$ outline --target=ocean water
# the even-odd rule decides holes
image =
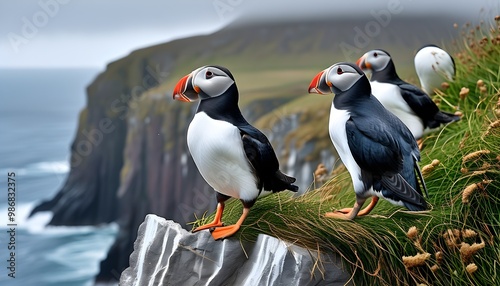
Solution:
[[[99,272],[99,261],[103,260],[117,233],[117,226],[113,224],[96,227],[59,227],[45,226],[52,216],[50,212],[38,214],[31,218],[27,218],[32,208],[40,201],[52,198],[63,184],[69,170],[70,145],[76,132],[79,111],[86,105],[85,88],[100,71],[91,69],[0,69],[0,285],[93,285],[94,276]],[[10,222],[8,199],[9,188],[8,173],[15,173],[15,222]],[[9,269],[11,256],[14,250],[15,268]],[[8,275],[15,269],[15,279]],[[14,231],[14,244],[11,244]],[[12,227],[9,223],[17,224]]]

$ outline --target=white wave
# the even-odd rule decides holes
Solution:
[[[83,234],[76,232],[68,233],[66,241],[45,255],[44,259],[49,263],[56,265],[64,265],[65,270],[55,275],[45,276],[43,281],[48,284],[59,283],[62,281],[84,280],[88,277],[94,277],[99,271],[99,262],[106,258],[109,249],[115,240],[117,232],[116,224],[112,224],[100,227],[94,227],[93,230]],[[51,232],[42,234],[45,236],[51,236]],[[73,230],[81,229],[82,227],[70,228]],[[67,227],[65,227],[53,227],[59,229]],[[56,235],[60,239],[61,235]],[[89,285],[95,285],[92,283]]]
[[[25,240],[26,244],[22,244],[22,257],[26,257],[27,253],[31,256],[29,260],[36,261],[38,271],[44,272],[26,272],[20,279],[18,285],[94,285],[93,281],[99,270],[100,263],[106,256],[118,233],[118,227],[117,223],[104,224],[97,226],[46,226],[52,216],[52,212],[41,212],[30,218],[27,217],[37,202],[19,204],[16,211],[17,234],[20,242]],[[19,261],[19,268],[29,269],[30,264],[25,264],[24,259]],[[0,221],[0,232],[4,233],[6,228],[11,227]],[[2,208],[0,212],[0,220],[4,215],[6,209]],[[4,284],[4,277],[0,277],[0,285]],[[45,245],[50,248],[40,248],[39,245]],[[44,271],[47,269],[55,269],[55,271]]]
[[[35,234],[39,235],[41,234],[49,236],[52,235],[60,237],[63,236],[71,236],[78,235],[95,233],[97,231],[104,234],[109,234],[114,235],[118,232],[119,226],[115,223],[111,223],[107,224],[104,224],[96,226],[46,226],[40,229],[34,228],[28,228],[28,230],[31,234]]]
[[[18,175],[22,176],[31,175],[35,175],[58,174],[64,174],[69,172],[70,168],[68,161],[47,161],[45,162],[40,162],[29,164],[24,167],[18,168],[4,168],[0,169],[0,173],[14,172]]]
[[[89,233],[93,232],[97,229],[106,229],[111,232],[117,232],[118,226],[114,223],[108,224],[104,224],[100,226],[49,226],[47,225],[52,218],[53,214],[49,211],[36,213],[33,217],[28,217],[32,210],[39,202],[32,202],[30,203],[24,203],[16,205],[16,214],[15,218],[16,228],[21,229],[26,229],[29,233],[36,234],[57,235],[59,236],[64,235],[69,235]],[[8,209],[6,207],[0,209],[0,228],[8,228],[7,224],[12,222],[7,221],[8,218],[7,213]]]
[[[35,170],[42,172],[61,173],[66,173],[69,171],[70,167],[68,162],[66,161],[56,161],[52,162],[41,162],[29,165],[28,166],[28,170],[32,169]]]
[[[28,218],[31,211],[35,206],[36,202],[32,202],[30,203],[21,203],[16,205],[15,210],[15,223],[17,228],[23,228],[27,229],[31,231],[41,231],[45,226],[52,218],[52,212],[41,212],[37,214],[30,218]],[[8,223],[14,223],[12,222],[8,222],[8,206],[2,207],[0,210],[0,227],[6,227]]]

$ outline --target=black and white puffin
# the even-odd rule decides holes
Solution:
[[[419,49],[416,54],[414,60],[415,69],[422,88],[426,93],[430,95],[435,93],[435,90],[442,90],[442,82],[450,82],[454,80],[455,72],[455,63],[453,57],[436,45],[426,45]]]
[[[239,93],[233,76],[228,69],[220,66],[203,66],[180,79],[173,90],[173,99],[189,102],[201,99],[195,115],[189,126],[187,133],[187,144],[193,159],[199,171],[208,184],[215,190],[218,203],[214,222],[196,228],[194,231],[210,229],[215,240],[226,238],[237,232],[247,216],[249,211],[263,190],[267,191],[278,192],[286,190],[297,191],[298,187],[294,185],[295,179],[284,174],[279,170],[279,163],[272,147],[266,136],[257,129],[248,123],[242,115],[238,106]],[[231,197],[240,199],[244,207],[242,215],[235,225],[223,226],[222,217],[225,201]]]
[[[353,219],[357,216],[366,215],[374,208],[380,196],[394,204],[403,206],[412,211],[419,211],[427,209],[427,204],[422,194],[422,190],[427,191],[417,162],[420,160],[420,152],[414,138],[408,128],[394,115],[384,108],[380,102],[372,95],[369,80],[359,67],[351,63],[337,63],[319,73],[312,81],[309,87],[309,93],[325,94],[334,92],[335,96],[332,103],[329,122],[329,131],[331,139],[343,162],[351,176],[356,197],[356,202],[353,208],[348,208],[326,214],[326,216],[348,219]],[[371,203],[361,211],[362,206],[369,197],[372,197]]]
[[[440,111],[438,107],[427,94],[417,87],[400,79],[396,72],[395,66],[390,56],[386,51],[380,50],[371,50],[363,55],[356,63],[362,69],[371,71],[372,75],[370,81],[372,93],[382,104],[386,108],[398,117],[409,128],[415,139],[421,139],[422,136],[433,129],[438,128],[443,124],[460,120],[460,117],[450,113]]]

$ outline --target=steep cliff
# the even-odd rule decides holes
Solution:
[[[49,210],[53,212],[52,225],[91,225],[116,221],[120,224],[120,233],[106,260],[102,263],[100,279],[112,279],[127,266],[138,226],[146,214],[153,213],[185,224],[203,213],[214,209],[214,195],[198,173],[189,155],[185,142],[186,129],[196,106],[172,101],[170,97],[172,87],[177,79],[198,66],[214,63],[227,66],[234,73],[241,95],[240,105],[247,119],[265,132],[275,145],[283,170],[297,176],[303,192],[312,182],[312,173],[318,162],[334,165],[327,132],[323,129],[331,99],[326,98],[316,104],[305,104],[306,88],[312,75],[320,69],[349,56],[342,49],[341,43],[353,45],[353,28],[365,26],[366,21],[341,19],[337,21],[286,23],[246,26],[225,29],[213,34],[178,40],[136,51],[124,58],[110,64],[87,88],[87,107],[81,112],[79,124],[71,150],[71,170],[64,185],[54,198],[37,206],[32,213]],[[447,19],[438,18],[422,22],[418,19],[403,19],[394,18],[389,27],[356,48],[361,51],[390,42],[402,67],[412,62],[412,50],[426,42],[442,42],[441,35],[448,35],[453,22]]]
[[[178,224],[153,215],[148,215],[139,228],[138,238],[135,243],[134,251],[130,257],[130,266],[121,274],[120,285],[215,285],[294,285],[298,286],[311,285],[349,285],[350,274],[343,270],[340,257],[332,253],[320,253],[308,250],[266,235],[259,235],[255,243],[241,242],[236,239],[227,239],[223,241],[214,241],[209,232],[204,231],[193,234],[186,231]]]

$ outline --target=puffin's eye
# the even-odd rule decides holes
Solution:
[[[341,69],[343,68],[338,67],[337,70],[337,74],[340,75],[344,73],[345,72]]]
[[[378,57],[378,53],[376,52],[375,51],[373,55],[375,58]]]
[[[210,71],[207,71],[206,74],[206,79],[208,79],[212,78],[214,74]]]

